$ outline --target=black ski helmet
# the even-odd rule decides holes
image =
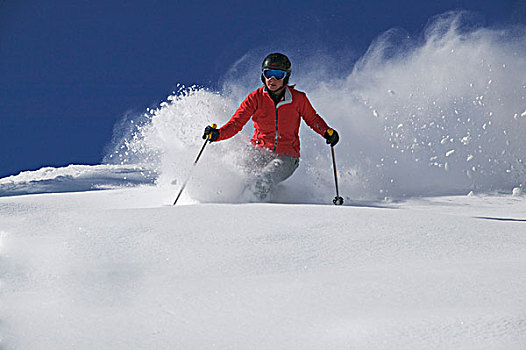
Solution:
[[[279,53],[272,53],[267,55],[264,60],[262,64],[262,69],[276,69],[285,71],[288,73],[284,79],[284,86],[287,85],[291,74],[291,63],[289,59],[286,55]],[[262,82],[265,83],[265,79],[262,73],[261,78]]]

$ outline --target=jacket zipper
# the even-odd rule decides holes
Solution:
[[[276,152],[278,141],[279,134],[278,127],[278,107],[276,104],[275,108],[276,112],[276,125],[275,123],[276,130],[274,146],[273,152]]]

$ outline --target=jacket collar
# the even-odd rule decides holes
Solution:
[[[279,107],[279,106],[292,103],[292,94],[288,86],[286,86],[285,89],[284,98],[278,103],[277,107]]]
[[[284,89],[284,95],[282,100],[278,103],[276,107],[292,103],[292,94],[290,90],[289,86],[285,86]],[[269,94],[269,98],[270,96],[269,91],[265,85],[263,88],[265,93]]]

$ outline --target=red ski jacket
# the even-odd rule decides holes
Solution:
[[[276,105],[264,87],[259,88],[248,95],[228,122],[219,129],[220,134],[218,141],[227,139],[232,137],[240,131],[252,116],[255,130],[251,142],[254,146],[267,148],[277,154],[296,157],[300,157],[300,142],[298,134],[301,118],[305,120],[306,124],[319,134],[323,136],[325,132],[329,127],[325,122],[316,112],[304,92],[296,90],[290,86],[286,86],[283,100]]]

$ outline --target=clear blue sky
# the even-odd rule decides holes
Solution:
[[[519,22],[525,24],[526,6],[524,0],[487,0],[329,1],[176,1],[137,0],[123,1],[93,0],[0,0],[0,177],[46,166],[61,166],[69,164],[100,164],[106,145],[111,141],[114,124],[127,112],[140,113],[164,100],[179,83],[190,85],[195,84],[216,88],[224,70],[249,51],[255,48],[292,45],[296,55],[317,49],[353,52],[357,57],[365,52],[372,40],[387,29],[401,27],[412,33],[419,34],[432,16],[451,10],[464,9],[477,12],[485,25],[502,25]],[[259,73],[254,71],[254,80],[259,79]]]

